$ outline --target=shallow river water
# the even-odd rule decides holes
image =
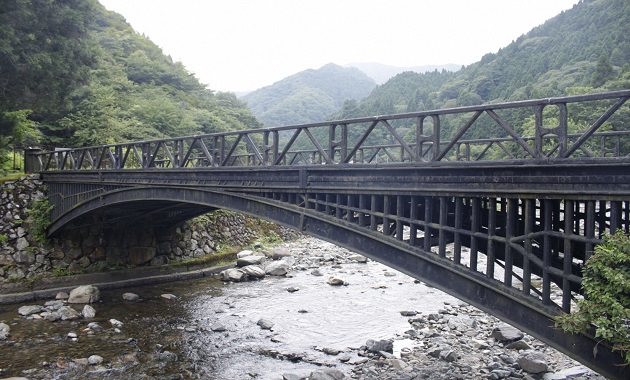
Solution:
[[[100,302],[93,305],[96,310],[96,318],[56,322],[27,319],[18,315],[17,310],[21,305],[0,305],[0,319],[11,326],[11,334],[8,340],[0,343],[0,377],[23,376],[30,378],[68,378],[125,379],[129,378],[282,379],[282,374],[289,373],[305,376],[314,371],[332,365],[349,375],[353,361],[359,359],[351,348],[358,348],[369,339],[387,339],[400,335],[409,328],[408,318],[401,316],[400,311],[413,310],[425,313],[437,312],[446,303],[460,302],[438,290],[416,282],[411,278],[370,260],[367,264],[352,263],[320,266],[323,276],[312,276],[311,269],[291,271],[289,277],[267,277],[261,281],[238,283],[224,283],[215,278],[211,278],[102,292]],[[92,355],[101,355],[104,359],[102,365],[73,370],[77,359],[86,358]],[[331,286],[325,282],[333,274],[347,280],[348,286]],[[341,249],[327,243],[310,240],[308,244],[317,244],[320,251],[334,252]],[[134,292],[142,298],[137,302],[122,301],[124,292]],[[272,331],[262,329],[256,323],[262,318],[274,323]],[[124,325],[116,332],[109,322],[112,317]],[[344,352],[335,356],[325,354],[322,349],[337,349]],[[96,320],[103,330],[88,329],[87,324]],[[160,296],[166,293],[178,296],[170,301]],[[212,331],[220,323],[226,331]],[[68,338],[69,333],[78,334],[76,339]],[[45,300],[27,303],[43,305]],[[341,363],[340,358],[346,357],[348,364]],[[292,287],[300,289],[293,292],[286,291]]]

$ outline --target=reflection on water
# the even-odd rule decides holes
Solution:
[[[413,279],[374,262],[366,264],[351,264],[335,267],[321,267],[324,276],[312,276],[309,271],[292,272],[293,277],[281,278],[269,277],[257,282],[225,284],[213,278],[104,292],[100,303],[96,304],[97,317],[93,320],[55,322],[26,320],[17,314],[18,305],[0,306],[0,320],[11,324],[10,341],[0,342],[0,377],[24,376],[23,370],[45,368],[50,376],[72,378],[79,373],[60,370],[72,365],[71,360],[97,354],[105,359],[101,368],[91,372],[90,378],[116,379],[121,378],[164,378],[281,379],[284,372],[305,375],[324,366],[335,366],[349,375],[352,366],[341,362],[340,357],[351,362],[357,358],[352,348],[358,348],[369,339],[388,339],[409,329],[408,319],[400,315],[401,310],[416,310],[424,313],[435,312],[446,302],[457,302],[453,298],[435,289],[415,283]],[[348,286],[333,287],[325,283],[330,274],[340,276],[348,282]],[[134,292],[141,296],[142,302],[130,303],[122,300],[123,292]],[[262,318],[273,321],[273,330],[263,330],[255,323]],[[115,332],[108,321],[112,317],[125,323],[120,333]],[[97,321],[104,329],[93,331],[86,328],[90,321]],[[343,351],[334,357],[321,352],[324,347]],[[174,293],[179,298],[169,301],[159,297],[164,293]],[[36,378],[42,378],[41,371],[25,372]],[[75,342],[67,336],[71,331],[79,335]],[[226,331],[212,331],[220,323]],[[300,288],[295,292],[286,291],[290,287]]]

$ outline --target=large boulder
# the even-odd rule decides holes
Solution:
[[[279,261],[274,261],[270,263],[266,266],[265,271],[267,275],[276,276],[283,276],[287,274],[289,267],[289,266],[285,261],[281,260]]]
[[[100,301],[100,292],[98,288],[92,285],[84,285],[76,288],[71,291],[67,302],[72,304],[83,303],[94,303]]]
[[[42,311],[42,307],[37,305],[25,305],[27,306],[22,306],[18,309],[18,313],[22,316],[27,316],[33,314],[39,313]]]
[[[390,340],[371,340],[371,339],[366,342],[366,347],[367,351],[371,352],[378,353],[382,351],[386,352],[393,353],[393,342]]]
[[[517,360],[518,363],[523,370],[529,373],[538,374],[538,373],[547,372],[548,366],[545,359],[545,355],[539,352],[531,350],[523,352]]]
[[[10,326],[4,323],[0,323],[0,340],[6,340],[9,334],[10,330]]]
[[[225,270],[220,273],[220,276],[223,281],[235,282],[239,282],[244,281],[247,279],[247,275],[242,270],[234,268],[230,268]]]
[[[265,256],[257,255],[253,255],[251,256],[247,256],[239,258],[237,258],[237,263],[235,264],[239,267],[243,267],[251,265],[260,265],[265,262],[266,258]]]
[[[517,341],[523,338],[524,334],[517,329],[509,325],[505,324],[502,324],[496,327],[495,327],[491,334],[493,338],[500,342],[512,342]]]
[[[261,278],[265,277],[265,270],[259,266],[257,265],[250,265],[240,268],[240,270],[244,272],[249,278]]]
[[[65,321],[66,320],[73,320],[81,317],[81,314],[77,311],[71,307],[66,306],[62,306],[57,312],[61,319]]]

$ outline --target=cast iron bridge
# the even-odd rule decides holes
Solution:
[[[630,107],[624,104],[630,96],[630,90],[457,108],[273,128],[52,151],[31,151],[26,162],[30,171],[40,173],[47,184],[49,197],[54,206],[49,234],[53,235],[83,223],[92,223],[95,212],[103,226],[171,225],[215,209],[227,209],[267,219],[350,249],[421,280],[506,321],[611,378],[630,379],[629,367],[620,366],[622,357],[590,334],[571,335],[554,328],[553,316],[575,310],[575,300],[581,296],[581,267],[605,234],[621,230],[630,233]]]

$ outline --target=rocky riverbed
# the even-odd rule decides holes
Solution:
[[[128,378],[161,379],[323,379],[600,379],[604,378],[535,339],[464,303],[395,271],[338,247],[315,239],[307,238],[268,249],[259,246],[240,255],[238,268],[209,279],[106,292],[90,289],[83,299],[76,299],[77,294],[59,294],[59,299],[0,307],[0,377],[24,377],[30,379],[124,379]]]

